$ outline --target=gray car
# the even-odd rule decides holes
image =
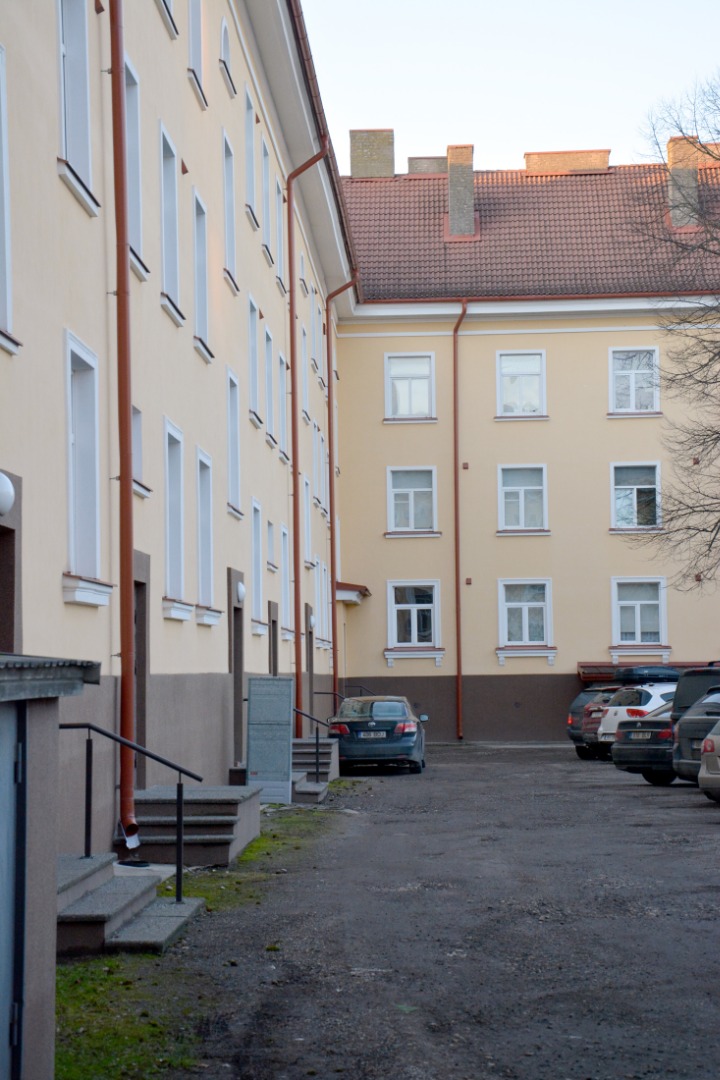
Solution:
[[[425,726],[427,715],[416,716],[407,698],[396,696],[347,697],[341,704],[336,716],[332,719],[328,735],[338,739],[339,763],[342,770],[352,766],[385,765],[407,765],[411,772],[421,772],[425,766]]]

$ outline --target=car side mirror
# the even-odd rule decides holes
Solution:
[[[427,714],[421,714],[419,718],[422,723],[426,723],[428,721],[428,717]]]

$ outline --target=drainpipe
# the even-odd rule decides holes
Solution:
[[[127,152],[126,139],[125,64],[122,0],[110,0],[111,71],[116,242],[118,420],[120,472],[119,479],[119,519],[120,573],[119,583],[121,680],[120,689],[120,736],[131,741],[135,740],[134,705],[135,686],[134,681],[135,654],[134,621],[133,518],[130,315],[129,298],[130,283],[126,167]],[[120,751],[120,820],[126,838],[132,840],[138,832],[134,803],[134,753],[131,748],[123,746]],[[127,846],[138,846],[136,841]]]
[[[293,547],[295,658],[295,707],[301,711],[303,705],[302,682],[302,646],[301,597],[300,520],[301,480],[299,453],[298,379],[296,313],[294,190],[294,181],[303,173],[323,159],[328,153],[330,145],[328,135],[322,135],[320,151],[290,173],[287,179],[287,210],[288,234],[290,346],[291,402],[291,448],[293,479]],[[296,712],[295,725],[295,736],[300,738],[302,734],[302,717]]]
[[[336,590],[337,586],[337,548],[335,498],[335,397],[331,321],[331,303],[336,297],[354,286],[358,278],[358,273],[356,269],[351,279],[328,295],[326,299],[325,316],[327,340],[328,409],[328,422],[329,490],[330,542],[331,546],[330,559],[331,633],[332,672],[333,682],[333,713],[337,704],[338,686],[337,608]]]
[[[459,450],[459,329],[466,315],[468,300],[463,298],[461,312],[453,330],[453,478],[454,500],[455,620],[456,652],[456,733],[458,740],[463,740],[463,685],[461,595],[460,568],[460,473]]]

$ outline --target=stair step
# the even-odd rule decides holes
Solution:
[[[114,864],[118,857],[110,852],[88,857],[64,854],[57,857],[57,914],[92,890],[112,879]]]
[[[122,927],[155,898],[160,876],[144,874],[136,879],[130,876],[117,876],[67,906],[58,916],[58,938],[57,951],[61,954],[101,951],[107,939]]]
[[[205,901],[200,898],[184,899],[180,905],[170,898],[158,898],[130,922],[110,936],[104,945],[108,951],[145,951],[161,953],[175,940],[190,920],[204,908]]]
[[[293,785],[293,790],[292,795],[294,803],[307,804],[317,804],[323,801],[327,794],[328,788],[328,783],[317,783],[305,780]]]
[[[253,788],[236,785],[190,787],[184,790],[184,813],[190,816],[212,816],[238,815],[240,806],[257,795]],[[159,786],[136,792],[135,799],[136,812],[146,817],[153,816],[174,816],[176,804],[176,790],[174,786]]]

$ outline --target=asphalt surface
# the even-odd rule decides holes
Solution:
[[[202,1065],[193,1075],[258,1080],[343,1077],[347,1080],[491,1080],[630,1080],[652,1078],[716,1079],[718,1075],[720,932],[720,809],[688,784],[656,789],[604,762],[579,762],[570,745],[508,746],[428,746],[426,772],[374,775],[333,797],[325,812],[337,818],[332,832],[307,846],[273,885],[261,905],[205,918],[191,930],[182,946],[186,961],[223,990],[213,1021],[208,1025]]]

